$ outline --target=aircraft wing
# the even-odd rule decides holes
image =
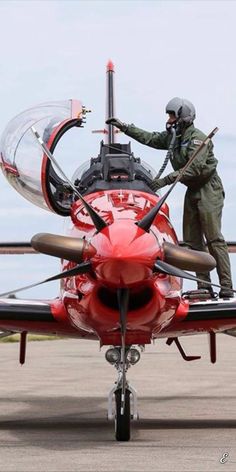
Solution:
[[[18,331],[24,329],[27,331],[31,329],[28,328],[34,328],[42,329],[42,324],[52,332],[57,322],[53,315],[51,306],[49,303],[31,300],[24,300],[12,298],[8,299],[0,299],[0,330],[7,331]]]
[[[0,330],[21,331],[24,329],[30,332],[68,334],[76,332],[79,338],[80,334],[69,325],[65,309],[61,301],[57,300],[47,301],[41,301],[14,299],[0,299]],[[228,300],[213,300],[190,303],[187,312],[183,318],[159,333],[158,337],[172,336],[178,336],[190,334],[196,334],[213,331],[218,331],[222,332],[236,329],[236,298]],[[37,254],[29,242],[2,242],[0,245],[0,254]],[[236,242],[231,241],[227,242],[230,253],[236,253]],[[57,321],[57,317],[58,313],[63,314],[63,323]],[[59,308],[57,304],[62,304]],[[181,241],[179,244],[184,245]]]
[[[212,332],[224,332],[236,329],[236,298],[225,300],[224,299],[210,300],[198,302],[191,302],[188,307],[188,303],[186,300],[186,305],[179,317],[178,322],[177,320],[160,333],[160,337],[174,337],[207,333]]]
[[[86,334],[77,329],[74,329],[68,321],[67,314],[63,302],[59,299],[55,299],[46,301],[40,300],[27,300],[12,298],[2,298],[0,301],[0,331],[19,332],[25,331],[33,333],[42,334],[63,335],[68,336],[72,335],[78,337]]]
[[[217,320],[223,322],[227,319],[227,320],[231,320],[236,324],[236,299],[222,300],[220,299],[216,301],[198,302],[192,303],[189,308],[189,311],[185,320],[185,322],[191,322],[195,321],[200,322],[205,321],[203,322],[209,321],[208,322]]]

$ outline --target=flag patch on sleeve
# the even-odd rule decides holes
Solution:
[[[204,142],[202,140],[194,139],[193,142],[194,145],[200,145]]]

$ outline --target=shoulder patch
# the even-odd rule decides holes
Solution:
[[[181,143],[181,147],[187,147],[189,143],[189,139],[187,140],[186,140],[182,142]],[[178,148],[178,145],[177,146]]]
[[[194,139],[193,142],[194,145],[198,145],[198,146],[202,144],[204,142],[202,140]]]

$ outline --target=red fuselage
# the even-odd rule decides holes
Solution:
[[[127,322],[127,344],[143,344],[147,343],[172,321],[181,300],[180,296],[181,282],[178,278],[153,273],[154,264],[157,258],[163,259],[162,245],[164,241],[177,243],[177,238],[174,230],[169,220],[168,207],[164,205],[149,232],[142,231],[135,223],[144,216],[157,201],[158,197],[151,194],[133,190],[112,190],[99,192],[87,196],[86,200],[96,209],[106,222],[109,225],[100,232],[96,233],[90,218],[79,201],[72,206],[72,215],[73,226],[70,232],[70,236],[85,237],[95,249],[95,254],[92,259],[93,271],[91,275],[84,275],[71,279],[67,279],[62,282],[63,301],[70,320],[73,326],[81,331],[99,338],[102,344],[120,345],[120,329],[118,305],[116,292],[118,288],[130,288],[130,298]],[[64,262],[63,270],[73,267],[72,263]]]

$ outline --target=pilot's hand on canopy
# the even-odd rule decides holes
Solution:
[[[121,122],[118,118],[112,117],[106,120],[106,124],[110,124],[114,126],[115,126],[122,131],[126,131],[126,130],[128,126],[126,123]]]

